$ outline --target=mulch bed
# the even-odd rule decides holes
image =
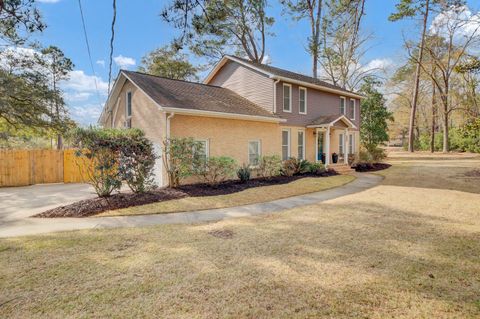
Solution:
[[[383,170],[388,168],[392,166],[391,165],[386,163],[359,163],[354,167],[356,172],[369,172]]]
[[[34,217],[48,218],[63,217],[86,217],[102,213],[109,210],[113,210],[125,208],[187,197],[194,197],[224,195],[242,191],[249,188],[273,185],[285,184],[305,177],[325,177],[337,175],[335,171],[329,171],[318,175],[312,174],[304,174],[290,177],[282,176],[274,177],[270,179],[256,178],[243,183],[237,180],[226,181],[214,188],[204,184],[197,184],[183,185],[175,189],[167,188],[162,188],[146,193],[141,194],[129,193],[131,192],[114,194],[106,198],[95,198],[83,200],[67,205],[54,208],[33,216]]]

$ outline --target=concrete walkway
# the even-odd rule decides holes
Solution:
[[[268,202],[227,208],[178,213],[151,215],[106,217],[44,219],[27,217],[25,212],[11,215],[9,219],[0,218],[0,237],[8,237],[29,235],[61,231],[98,228],[132,227],[163,224],[194,223],[216,221],[231,218],[244,217],[275,213],[296,207],[313,204],[362,191],[377,185],[383,178],[372,174],[361,173],[356,175],[357,179],[352,182],[337,188]],[[82,193],[76,197],[87,198],[93,196],[87,185],[83,185]],[[29,216],[49,208],[45,206],[40,210],[39,206],[33,210],[29,210]],[[0,211],[5,204],[2,199]],[[0,199],[3,195],[0,191]]]

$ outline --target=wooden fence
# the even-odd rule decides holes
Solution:
[[[85,171],[88,164],[86,161],[76,157],[72,148],[67,150],[0,150],[0,187],[13,186],[21,186],[45,183],[72,183],[85,182]]]

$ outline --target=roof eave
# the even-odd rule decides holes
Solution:
[[[276,123],[282,123],[287,121],[281,118],[264,116],[233,113],[220,112],[212,111],[199,110],[186,108],[163,107],[164,112],[170,112],[178,114],[197,116],[212,117],[245,120]]]

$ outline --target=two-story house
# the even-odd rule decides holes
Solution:
[[[267,65],[255,63],[234,56],[225,56],[214,68],[202,83],[175,80],[124,70],[119,74],[99,120],[100,124],[106,127],[136,127],[142,129],[153,142],[160,156],[162,141],[170,137],[192,137],[204,143],[206,156],[229,156],[241,163],[248,163],[254,166],[260,156],[277,154],[284,159],[291,157],[306,159],[312,162],[323,161],[327,166],[332,165],[332,153],[339,155],[339,163],[347,164],[349,155],[358,153],[360,118],[360,95],[314,78]],[[160,160],[156,168],[157,183],[164,185],[168,181]]]

